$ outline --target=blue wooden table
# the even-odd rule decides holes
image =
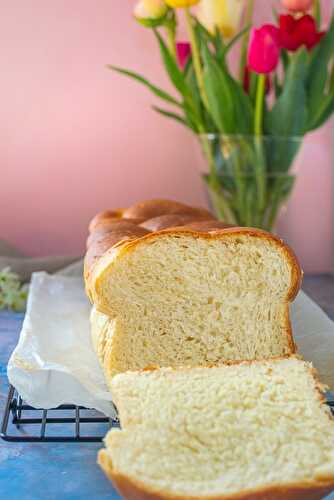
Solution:
[[[85,500],[106,499],[111,500],[120,498],[102,472],[96,464],[97,451],[102,447],[102,443],[13,443],[0,440],[0,500]],[[7,312],[0,312],[0,371],[1,375],[0,390],[0,416],[1,420],[7,395],[8,385],[6,370],[8,359],[17,342],[24,315]]]
[[[0,499],[13,500],[73,500],[120,499],[96,463],[97,450],[102,446],[98,443],[11,443],[0,440]],[[8,385],[6,374],[7,361],[17,341],[23,318],[23,314],[18,314],[7,312],[0,312],[0,372],[1,376],[0,393],[0,413],[1,419],[7,395]],[[334,278],[326,276],[316,278],[312,277],[304,279],[304,288],[311,297],[316,300],[334,320]],[[334,500],[334,494],[327,498]]]

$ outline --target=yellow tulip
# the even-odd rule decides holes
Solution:
[[[168,8],[164,0],[143,0],[143,3],[144,7],[150,18],[159,18],[166,14]]]
[[[184,8],[189,7],[193,5],[198,4],[200,0],[165,0],[168,6],[174,8]]]
[[[225,38],[230,38],[236,34],[239,29],[243,6],[244,6],[244,0],[201,0],[199,7],[198,18],[207,29],[212,33],[214,33],[217,27]]]
[[[134,10],[134,16],[138,21],[146,26],[153,27],[158,26],[163,19],[166,14],[168,10],[168,6],[166,4],[163,0],[140,0],[137,4]]]

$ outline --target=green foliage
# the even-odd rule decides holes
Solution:
[[[160,49],[160,51],[164,65],[171,82],[180,93],[185,97],[189,96],[189,89],[186,84],[185,79],[184,73],[180,70],[175,59],[168,48],[162,37],[157,30],[153,30],[157,39]]]
[[[214,56],[207,46],[203,45],[204,76],[204,81],[209,103],[209,111],[219,131],[225,134],[251,134],[254,115],[252,104],[249,97],[244,91],[238,82],[223,68],[218,64]]]
[[[139,74],[128,70],[111,65],[107,65],[107,68],[129,77],[141,83],[147,87],[154,95],[173,105],[181,107],[181,103],[179,103],[176,99],[166,92],[158,87],[149,82],[149,81]]]
[[[293,59],[290,63],[286,76],[283,90],[272,109],[267,115],[266,129],[270,135],[287,137],[290,136],[298,136],[302,135],[305,127],[306,117],[306,100],[305,83],[306,65],[308,56],[306,51],[303,47],[294,55]]]
[[[199,48],[189,57],[185,68],[181,69],[176,60],[173,39],[175,32],[175,13],[170,9],[169,16],[170,25],[165,24],[163,29],[169,29],[168,44],[157,28],[153,30],[167,75],[178,97],[173,96],[135,72],[112,66],[110,68],[141,83],[166,104],[173,106],[172,110],[154,104],[153,109],[165,117],[172,119],[189,128],[198,135],[211,170],[205,177],[217,213],[229,222],[271,229],[282,202],[289,196],[294,184],[294,176],[289,174],[290,167],[301,145],[302,137],[308,132],[322,125],[334,112],[334,14],[326,35],[316,47],[309,51],[302,47],[295,53],[281,50],[281,68],[271,76],[273,92],[270,98],[263,97],[259,75],[251,71],[248,93],[243,88],[243,62],[247,51],[243,51],[239,80],[235,78],[229,66],[229,52],[240,40],[244,40],[246,50],[248,25],[227,43],[218,29],[213,34],[196,18],[192,18],[188,26],[193,47]],[[319,8],[314,11],[320,27],[321,12]],[[214,139],[208,139],[208,134],[216,134]],[[262,129],[264,137],[257,135]],[[273,11],[277,23],[278,14]]]
[[[334,87],[330,85],[327,93],[327,86],[330,80],[329,68],[330,62],[334,62],[334,14],[329,29],[318,46],[314,48],[310,56],[310,61],[308,67],[308,72],[306,82],[306,87],[309,106],[308,107],[308,119],[306,131],[308,131],[318,127],[324,123],[333,111],[334,99]]]
[[[193,127],[191,123],[190,121],[190,123],[184,118],[176,113],[163,109],[157,106],[152,106],[153,109],[160,114],[164,115],[166,117],[171,118],[177,121],[190,128],[194,131],[196,131]]]
[[[320,0],[315,0],[314,5],[314,16],[316,21],[317,29],[320,30],[321,28],[322,20],[321,9]]]
[[[28,285],[21,285],[19,278],[17,274],[13,272],[11,272],[9,268],[5,268],[0,271],[0,309],[11,309],[15,311],[22,311],[25,309],[28,292]]]

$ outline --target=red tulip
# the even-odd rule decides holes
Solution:
[[[283,6],[287,9],[293,12],[305,12],[311,9],[312,6],[314,2],[314,0],[281,0]]]
[[[243,87],[246,93],[249,93],[250,87],[251,70],[250,70],[248,66],[246,66],[244,70],[243,85]],[[266,94],[269,94],[271,90],[271,83],[270,76],[268,73],[266,76],[265,90]]]
[[[177,56],[178,63],[181,69],[184,69],[190,56],[191,52],[191,48],[190,43],[186,42],[177,42],[176,46]]]
[[[282,47],[291,51],[295,51],[304,45],[310,50],[319,43],[325,32],[317,32],[316,23],[313,17],[309,15],[305,15],[297,19],[290,15],[280,15],[280,42]]]
[[[248,64],[249,68],[257,73],[267,74],[275,70],[279,62],[280,54],[280,48],[279,30],[275,26],[267,24],[258,29],[253,29],[249,46],[248,55]]]

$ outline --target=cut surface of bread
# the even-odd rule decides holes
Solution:
[[[334,423],[328,407],[324,403],[311,365],[293,356],[286,359],[246,362],[208,368],[166,369],[119,374],[110,382],[113,399],[118,409],[122,428],[110,430],[105,439],[106,448],[99,452],[98,462],[124,498],[131,499],[260,499],[321,498],[334,488]]]
[[[119,372],[144,368],[148,366],[199,366],[219,363],[225,360],[238,360],[259,359],[287,355],[295,352],[289,318],[289,303],[294,297],[300,287],[300,269],[292,252],[279,240],[268,233],[256,230],[233,228],[204,233],[183,229],[168,230],[156,232],[113,248],[101,257],[93,271],[90,282],[89,293],[98,311],[102,312],[102,320],[96,311],[92,316],[92,327],[96,348],[102,361],[107,379]]]

